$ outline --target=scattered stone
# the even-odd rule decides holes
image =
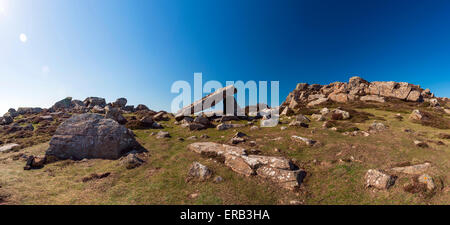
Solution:
[[[250,130],[257,130],[261,129],[257,126],[254,126],[250,127]]]
[[[327,119],[321,114],[312,114],[311,117],[313,120],[318,121],[324,121]]]
[[[317,141],[302,137],[294,135],[290,138],[295,141],[299,141],[306,144],[306,145],[310,146],[314,146],[317,142]]]
[[[211,138],[208,136],[209,135],[204,134],[203,134],[199,137],[205,139]]]
[[[217,125],[216,129],[219,130],[225,130],[233,128],[238,128],[246,126],[243,124],[232,124],[222,123],[218,125]]]
[[[424,141],[415,140],[414,143],[416,146],[423,148],[428,148],[429,147],[427,143],[423,142]]]
[[[420,121],[424,119],[425,119],[425,115],[420,111],[417,108],[416,110],[412,110],[414,111],[410,114],[409,118],[413,120],[417,120]]]
[[[439,138],[444,139],[450,139],[450,134],[443,133],[439,133],[438,136]]]
[[[386,174],[379,170],[371,169],[369,169],[365,175],[366,184],[366,188],[371,187],[372,187],[383,190],[383,189],[387,189],[396,183],[395,182],[395,181],[397,177]]]
[[[333,109],[335,110],[331,111],[332,115],[332,119],[335,120],[345,120],[350,118],[350,116],[349,112],[339,109]]]
[[[214,179],[215,184],[216,183],[220,183],[223,182],[224,179],[220,176],[216,176]]]
[[[398,172],[413,175],[419,175],[425,173],[431,166],[431,164],[427,162],[428,163],[419,164],[410,166],[396,167],[389,170],[393,172]]]
[[[160,139],[163,138],[169,138],[171,137],[169,133],[169,132],[164,131],[160,131],[156,134],[156,138]]]
[[[282,131],[287,129],[287,127],[283,126],[279,128],[281,129],[279,130],[283,130]]]
[[[0,125],[8,125],[12,123],[13,123],[14,119],[13,121],[13,117],[7,115],[3,117],[0,117],[1,118],[0,123]]]
[[[289,122],[289,126],[299,127],[308,128],[309,126],[308,124],[303,122],[297,121],[294,120],[294,122],[293,120],[290,124]]]
[[[321,114],[325,116],[326,115],[331,112],[330,111],[328,108],[322,108],[320,111]]]
[[[378,122],[376,122],[376,121],[372,123],[369,127],[369,131],[372,132],[377,132],[382,131],[388,128],[382,123]]]
[[[203,165],[198,162],[194,162],[191,166],[189,170],[187,175],[186,182],[188,182],[194,179],[195,179],[199,181],[204,181],[208,179],[212,176],[213,173],[212,172],[207,166]]]
[[[24,168],[24,170],[37,169],[39,169],[43,167],[46,162],[46,157],[44,156],[40,156],[36,157],[32,155],[27,158],[26,164]]]
[[[102,116],[97,114],[81,114],[73,116],[62,123],[58,128],[50,141],[50,146],[46,152],[46,156],[54,156],[60,159],[71,159],[80,160],[86,158],[118,159],[123,154],[131,150],[141,147],[134,137],[133,132],[111,119],[106,119]]]
[[[141,159],[134,153],[131,153],[127,155],[124,160],[124,163],[127,169],[133,169],[138,167],[142,165],[145,161]]]
[[[43,110],[42,108],[36,107],[19,107],[17,111],[17,113],[21,115],[28,114],[38,114],[42,112]]]
[[[107,173],[100,173],[102,174],[94,173],[93,173],[88,176],[82,178],[82,182],[84,182],[84,183],[89,181],[94,180],[102,179],[108,177],[111,173],[109,172],[105,172]]]
[[[432,177],[427,174],[422,174],[420,177],[419,175],[418,182],[426,185],[428,190],[430,190],[430,191],[435,189],[435,185]]]
[[[11,143],[3,145],[0,148],[0,153],[7,153],[9,152],[18,150],[20,147],[20,145],[15,143]]]
[[[195,136],[191,136],[186,139],[188,140],[197,140],[197,137]]]

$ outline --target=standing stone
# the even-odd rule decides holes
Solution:
[[[100,115],[96,114],[80,114],[73,116],[62,123],[57,129],[50,141],[50,146],[46,152],[46,156],[54,156],[59,159],[73,159],[77,160],[95,158],[112,159],[116,159],[125,153],[141,147],[135,139],[133,133],[128,129],[111,119],[107,119]]]

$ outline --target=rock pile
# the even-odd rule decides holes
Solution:
[[[302,107],[313,107],[328,101],[343,103],[360,100],[361,101],[385,102],[385,98],[394,98],[406,101],[418,102],[427,101],[436,106],[438,103],[433,94],[428,90],[423,90],[419,85],[415,85],[403,82],[395,82],[391,81],[387,82],[378,82],[380,81],[369,82],[359,77],[351,77],[348,83],[342,82],[336,82],[326,85],[301,83],[297,84],[295,90],[290,93],[282,105],[283,112],[292,112]]]

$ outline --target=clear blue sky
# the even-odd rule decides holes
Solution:
[[[218,80],[224,83],[228,80],[280,80],[280,103],[295,87],[296,83],[303,82],[324,84],[336,81],[347,81],[350,76],[358,75],[370,81],[379,80],[407,81],[429,88],[439,96],[450,96],[450,1],[397,1],[393,0],[335,1],[251,1],[233,0],[215,1],[128,0],[0,0],[0,112],[5,112],[9,107],[28,106],[49,107],[56,101],[68,96],[83,100],[86,96],[100,96],[112,101],[119,97],[126,96],[131,104],[143,103],[156,110],[169,110],[171,101],[177,95],[169,93],[172,83],[177,80],[193,81],[193,72],[202,72],[204,80]]]

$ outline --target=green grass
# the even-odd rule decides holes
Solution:
[[[403,121],[395,119],[397,112],[368,108],[358,108],[357,112],[368,117],[353,125],[365,131],[373,121],[383,119],[385,124],[389,126],[388,130],[365,137],[361,136],[346,136],[341,133],[322,128],[322,122],[311,122],[309,128],[287,127],[289,119],[283,118],[284,123],[274,128],[262,128],[258,130],[250,130],[250,126],[222,131],[211,129],[200,131],[191,131],[173,124],[174,120],[162,122],[165,131],[170,132],[172,139],[157,139],[149,134],[160,130],[149,129],[135,130],[138,141],[149,151],[142,156],[146,163],[137,168],[128,171],[118,160],[104,160],[96,159],[85,162],[75,162],[68,160],[50,164],[39,170],[23,171],[24,161],[10,159],[15,153],[0,154],[0,191],[9,195],[5,204],[287,204],[292,200],[299,200],[309,204],[449,204],[450,194],[444,190],[450,180],[450,139],[439,139],[438,133],[450,133],[450,130],[439,129],[414,123],[408,119],[408,113],[402,113]],[[186,149],[187,144],[199,141],[211,141],[226,144],[237,131],[245,132],[257,143],[257,147],[250,147],[244,142],[243,147],[259,149],[263,155],[281,156],[293,159],[300,167],[305,169],[308,173],[300,192],[296,193],[282,189],[268,181],[254,177],[245,177],[235,173],[222,164],[203,157]],[[364,188],[364,175],[367,170],[373,168],[387,169],[392,165],[402,162],[420,163],[426,161],[432,162],[433,168],[429,173],[441,187],[430,199],[416,194],[411,194],[403,191],[403,185],[411,180],[402,177],[389,191],[376,191]],[[214,184],[213,179],[203,182],[184,182],[190,165],[193,161],[198,161],[214,170],[214,176],[223,176],[224,182]],[[320,141],[320,146],[308,147],[291,140],[291,135],[297,135]],[[19,151],[26,154],[44,154],[48,144],[44,143]],[[91,173],[112,172],[109,177],[84,183],[80,180]],[[431,143],[428,149],[416,147],[413,143],[415,139],[436,141],[440,140],[447,145],[442,146]],[[404,132],[403,128],[410,128],[416,132],[412,134]],[[340,162],[339,159],[347,159],[352,157],[356,160],[349,162]],[[196,135],[198,140],[187,140],[185,138]],[[211,138],[201,139],[201,134],[206,134]],[[194,193],[199,195],[195,198],[188,197]],[[281,131],[280,126],[286,126],[287,130]],[[178,141],[179,137],[183,137],[186,141]],[[282,150],[276,153],[275,148]]]

